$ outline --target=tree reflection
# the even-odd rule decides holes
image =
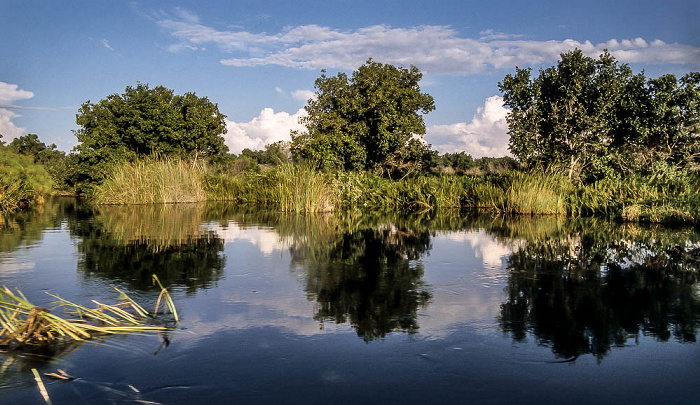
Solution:
[[[614,229],[603,227],[576,228],[575,222],[569,232],[560,232],[554,237],[526,241],[508,260],[509,280],[506,288],[507,299],[501,307],[500,326],[517,341],[524,341],[531,332],[539,343],[550,347],[558,357],[573,358],[590,353],[601,359],[615,346],[625,345],[630,338],[637,338],[641,332],[663,341],[673,338],[685,342],[695,342],[700,324],[700,299],[697,288],[700,251],[694,232],[652,228],[653,239],[642,227],[625,226]]]
[[[391,332],[399,330],[414,334],[418,329],[417,310],[428,303],[431,296],[422,283],[423,265],[418,259],[430,249],[430,231],[420,231],[397,227],[393,225],[386,225],[381,227],[361,229],[340,234],[330,247],[326,254],[309,259],[306,255],[294,254],[293,263],[298,264],[303,263],[307,273],[307,292],[310,298],[316,301],[314,318],[322,322],[329,321],[352,324],[358,335],[366,341],[384,337]]]
[[[355,328],[357,335],[367,341],[384,337],[395,330],[414,334],[419,328],[417,314],[418,309],[428,304],[432,296],[423,283],[423,265],[419,259],[431,249],[431,231],[434,221],[424,216],[401,217],[396,215],[372,214],[355,211],[332,215],[304,216],[254,212],[239,213],[234,220],[240,225],[255,224],[274,228],[280,237],[290,241],[291,267],[302,275],[306,283],[306,292],[310,300],[314,301],[314,319],[322,322],[349,323]],[[455,215],[453,223],[461,223],[459,217]]]
[[[81,257],[78,262],[78,270],[90,276],[98,276],[126,283],[132,289],[152,289],[151,275],[156,274],[164,285],[186,286],[189,292],[193,292],[198,288],[208,288],[222,276],[225,260],[223,253],[224,241],[213,232],[202,231],[200,227],[204,208],[199,205],[184,205],[139,206],[121,207],[101,207],[93,211],[94,221],[76,221],[72,227],[72,235],[78,238],[77,247]]]
[[[9,252],[14,250],[21,245],[28,245],[36,242],[42,239],[44,230],[48,228],[60,228],[61,222],[66,216],[66,211],[71,211],[71,203],[59,204],[55,202],[60,198],[50,199],[46,203],[28,211],[22,211],[14,213],[9,213],[0,214],[0,252]]]

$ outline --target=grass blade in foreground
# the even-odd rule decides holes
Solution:
[[[120,294],[122,302],[115,305],[103,304],[93,300],[97,308],[88,308],[71,302],[50,293],[57,301],[57,306],[65,308],[67,313],[75,316],[74,318],[66,319],[51,313],[48,309],[38,307],[30,303],[18,289],[16,293],[5,287],[0,290],[0,348],[21,349],[35,346],[60,344],[72,341],[81,341],[98,336],[113,334],[123,334],[137,332],[155,332],[172,330],[167,327],[147,324],[148,313],[120,290],[116,289]],[[177,322],[178,318],[171,296],[154,275],[154,282],[158,281],[161,291],[158,302],[164,297],[167,306]]]

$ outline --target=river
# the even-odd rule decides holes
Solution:
[[[308,217],[239,209],[221,203],[125,207],[91,207],[66,199],[49,202],[37,212],[5,219],[0,226],[0,285],[19,289],[37,306],[52,307],[51,293],[87,306],[91,301],[116,302],[115,285],[145,306],[154,305],[160,290],[150,282],[154,273],[170,291],[180,318],[172,333],[113,336],[36,353],[0,352],[0,404],[43,404],[31,368],[47,374],[62,369],[77,379],[63,382],[43,377],[52,404],[165,404],[364,403],[581,404],[697,404],[700,397],[700,347],[697,342],[700,319],[700,233],[692,227],[622,224],[599,219],[513,218],[452,212],[415,215],[348,213]]]

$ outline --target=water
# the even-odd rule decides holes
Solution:
[[[108,207],[90,209],[69,200],[47,205],[42,212],[7,220],[0,234],[0,284],[20,288],[36,305],[51,306],[46,290],[87,306],[91,299],[112,303],[118,298],[111,286],[118,286],[139,302],[153,306],[159,291],[150,283],[153,272],[170,288],[181,319],[176,332],[162,335],[134,335],[110,337],[42,354],[0,353],[0,404],[42,404],[30,369],[46,373],[61,369],[78,378],[69,382],[44,379],[53,404],[140,403],[178,404],[287,403],[499,403],[696,404],[699,397],[700,348],[697,343],[700,320],[700,236],[694,228],[624,225],[598,220],[568,220],[560,218],[517,219],[451,214],[414,216],[353,214],[307,218],[268,212],[244,212],[225,205],[189,205],[158,207]]]

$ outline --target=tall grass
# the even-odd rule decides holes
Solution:
[[[332,211],[338,207],[338,195],[328,174],[316,170],[308,165],[283,164],[259,173],[253,172],[246,172],[231,176],[216,174],[211,174],[206,177],[204,186],[209,200],[220,201],[230,201],[242,204],[251,204],[265,206],[285,212],[302,212],[311,213]]]
[[[202,180],[206,170],[203,162],[195,160],[191,161],[178,158],[166,158],[150,157],[131,162],[125,162],[115,166],[104,182],[95,189],[93,199],[98,204],[144,204],[197,202],[207,200],[202,184]]]
[[[550,172],[533,171],[531,172],[512,172],[509,185],[505,190],[505,196],[501,206],[497,206],[502,212],[522,214],[538,214],[542,215],[567,214],[567,196],[571,189],[571,185],[565,177],[558,173]]]
[[[504,214],[543,215],[602,216],[627,221],[666,222],[700,222],[700,182],[697,176],[653,177],[632,177],[625,179],[607,179],[584,185],[572,183],[566,176],[551,170],[534,169],[527,172],[513,171],[482,176],[418,176],[392,180],[364,172],[323,172],[305,164],[284,164],[262,171],[248,171],[231,174],[210,172],[202,163],[182,160],[150,158],[117,166],[107,180],[95,190],[95,202],[102,204],[137,204],[202,201],[227,201],[239,205],[260,206],[284,212],[309,213],[326,212],[350,208],[370,208],[385,211],[429,211],[445,209],[489,210]]]
[[[602,215],[625,221],[638,222],[700,222],[700,182],[697,176],[688,176],[682,178],[668,179],[653,177],[631,177],[624,179],[604,179],[589,185],[579,186],[569,197],[570,212],[574,215]]]

